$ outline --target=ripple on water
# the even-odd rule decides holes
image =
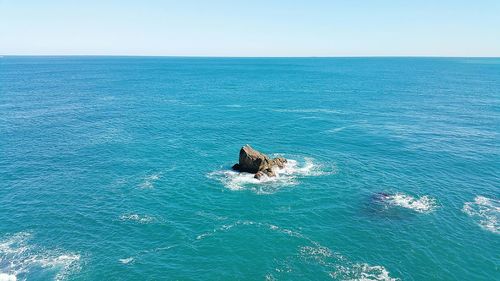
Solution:
[[[326,277],[336,280],[372,280],[395,281],[400,279],[392,277],[385,267],[378,265],[371,265],[364,263],[356,263],[326,247],[297,231],[283,228],[273,224],[244,220],[239,220],[229,224],[225,224],[210,231],[201,234],[197,236],[197,240],[202,240],[207,239],[217,234],[231,231],[239,227],[246,226],[255,227],[283,235],[290,239],[298,239],[300,245],[288,256],[281,260],[275,260],[275,267],[273,271],[266,273],[265,280],[286,280],[298,273],[301,268],[312,266],[319,267],[321,270],[317,272],[324,273]]]

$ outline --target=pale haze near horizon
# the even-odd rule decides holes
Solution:
[[[28,1],[0,0],[0,55],[140,55],[163,56],[490,56],[500,56],[500,1],[337,1],[160,1]]]

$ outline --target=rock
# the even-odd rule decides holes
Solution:
[[[271,160],[273,161],[273,165],[275,165],[279,167],[280,168],[284,168],[285,164],[288,161],[284,158],[282,157],[278,157]]]
[[[254,178],[259,180],[265,175],[263,171],[261,171],[257,172],[254,176]]]
[[[240,169],[240,165],[237,163],[232,166],[232,170],[239,171]]]
[[[264,172],[268,177],[272,177],[276,176],[275,172],[270,168],[264,171]]]
[[[232,169],[242,172],[255,173],[255,178],[260,179],[264,175],[271,177],[277,176],[274,171],[274,167],[283,168],[287,161],[284,157],[279,157],[271,159],[266,155],[254,149],[250,145],[246,145],[241,148],[239,155],[239,163],[233,165]]]
[[[249,145],[245,145],[245,146],[241,148],[239,155],[239,169],[241,172],[256,173],[265,169],[267,169],[269,161],[270,161],[269,157],[255,150]]]

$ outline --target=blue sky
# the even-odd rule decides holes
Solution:
[[[183,56],[500,56],[500,0],[422,0],[416,1],[404,0],[353,0],[349,1],[307,0],[298,1],[262,0],[212,0],[145,1],[114,0],[56,1],[0,0],[0,55],[67,55],[71,54],[106,55],[160,55]]]

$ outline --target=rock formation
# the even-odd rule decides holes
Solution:
[[[246,172],[255,174],[254,178],[259,179],[264,175],[271,177],[276,176],[274,171],[274,167],[283,168],[287,161],[284,157],[279,157],[271,159],[266,155],[254,149],[250,145],[246,145],[241,148],[239,155],[239,162],[232,167],[234,171],[235,170],[242,172]]]

